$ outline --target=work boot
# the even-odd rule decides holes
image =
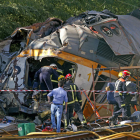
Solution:
[[[77,131],[77,126],[73,124],[72,123],[71,127],[74,133],[75,132]]]
[[[83,123],[85,124],[82,124],[82,127],[86,129],[89,129],[89,125],[88,127],[87,123]]]
[[[56,129],[53,129],[52,132],[56,132]]]
[[[113,123],[113,125],[116,125],[117,123],[117,117],[113,115],[113,116],[109,118],[109,121]]]
[[[127,117],[122,117],[122,121],[129,120],[129,117],[125,116]]]
[[[112,121],[116,119],[117,117],[113,115],[113,116],[109,118],[109,121]]]
[[[118,119],[116,117],[113,122],[113,125],[117,125],[118,123]]]
[[[129,117],[129,120],[132,120],[132,122],[136,122],[137,118],[136,116],[133,116]]]
[[[66,128],[62,131],[65,132],[72,131],[72,129],[71,125],[68,125],[67,128]]]

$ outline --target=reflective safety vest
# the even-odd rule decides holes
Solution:
[[[126,81],[122,78],[119,78],[115,83],[115,87],[116,89],[114,90],[119,91],[120,89],[119,88],[120,82],[124,82]]]
[[[59,83],[58,82],[58,78],[57,80],[53,80],[52,77],[53,75],[50,76],[51,82]],[[58,69],[56,70],[59,74],[60,72],[63,76],[63,71]]]
[[[77,97],[76,96],[76,85],[70,85],[70,87],[72,95],[72,101],[66,103],[69,105],[75,103]],[[65,102],[62,104],[65,105]],[[68,96],[69,96],[69,95],[68,94]],[[69,99],[69,98],[68,97],[68,99]]]
[[[70,87],[72,91],[71,91],[72,93],[72,95],[73,101],[67,103],[70,104],[75,103],[76,100],[76,84],[75,86],[74,84],[72,88],[72,85],[70,85]],[[73,87],[75,88],[73,89]],[[74,90],[75,90],[75,91],[73,91]]]
[[[122,78],[119,78],[115,83],[115,93],[117,93],[121,96],[124,95],[120,92],[118,91],[126,91],[126,86],[124,82],[126,81]],[[128,95],[130,93],[125,94]]]
[[[77,95],[76,98],[76,100],[74,101],[81,103],[82,103],[82,99],[80,100],[77,99]]]

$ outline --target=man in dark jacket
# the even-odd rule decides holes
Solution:
[[[73,83],[72,79],[72,75],[71,74],[67,74],[65,78],[66,80],[66,82],[64,86],[64,90],[68,91],[67,92],[68,100],[67,106],[68,104],[67,109],[67,113],[64,113],[65,127],[66,129],[67,127],[69,124],[70,123],[71,125],[71,121],[73,117],[73,109],[76,112],[80,120],[82,125],[86,124],[86,120],[81,109],[82,102],[81,95],[79,91],[75,91],[78,90],[79,90],[77,86]]]
[[[58,75],[59,76],[57,72],[56,73],[57,67],[57,65],[56,64],[52,64],[49,66],[44,66],[39,69],[35,74],[34,78],[34,82],[33,86],[35,90],[37,87],[35,87],[35,86],[37,82],[40,83],[40,89],[43,90],[53,90],[53,86],[51,81],[50,76],[51,75],[53,74],[55,77],[55,79],[58,79]]]
[[[130,75],[131,74],[128,70],[124,70],[122,74],[123,74],[121,78],[118,79],[115,83],[115,90],[114,97],[119,107],[119,108],[120,109],[115,112],[114,113],[112,117],[108,119],[111,121],[115,120],[122,112],[122,117],[125,119],[126,116],[130,117],[127,115],[132,113],[130,113],[130,107],[129,105],[130,101],[129,103],[130,96],[129,94],[120,92],[121,91],[126,91],[126,81]]]

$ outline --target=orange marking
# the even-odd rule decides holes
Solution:
[[[92,68],[92,64],[93,66],[93,68],[97,68],[98,64],[98,63],[95,62],[81,57],[79,56],[74,55],[63,51],[59,54],[52,53],[54,52],[50,49],[46,50],[34,49],[35,50],[31,49],[33,50],[26,50],[22,52],[17,56],[20,57],[25,57],[23,56],[28,54],[28,56],[35,56],[50,57],[57,57],[64,60],[72,62],[79,64],[80,64],[87,67]],[[111,70],[110,73],[115,76],[118,77],[118,72],[114,71],[115,70]],[[101,72],[105,72],[109,74],[109,70],[105,70],[103,71],[99,71],[98,76],[99,76],[103,73]],[[105,66],[101,65],[101,68],[106,68]],[[132,77],[131,80],[131,81],[135,81]]]
[[[114,29],[117,27],[113,26],[109,28]]]
[[[133,107],[136,112],[137,110],[137,108],[135,104]]]

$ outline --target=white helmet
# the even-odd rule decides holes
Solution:
[[[56,64],[53,63],[49,65],[55,69],[57,69],[58,68]]]

